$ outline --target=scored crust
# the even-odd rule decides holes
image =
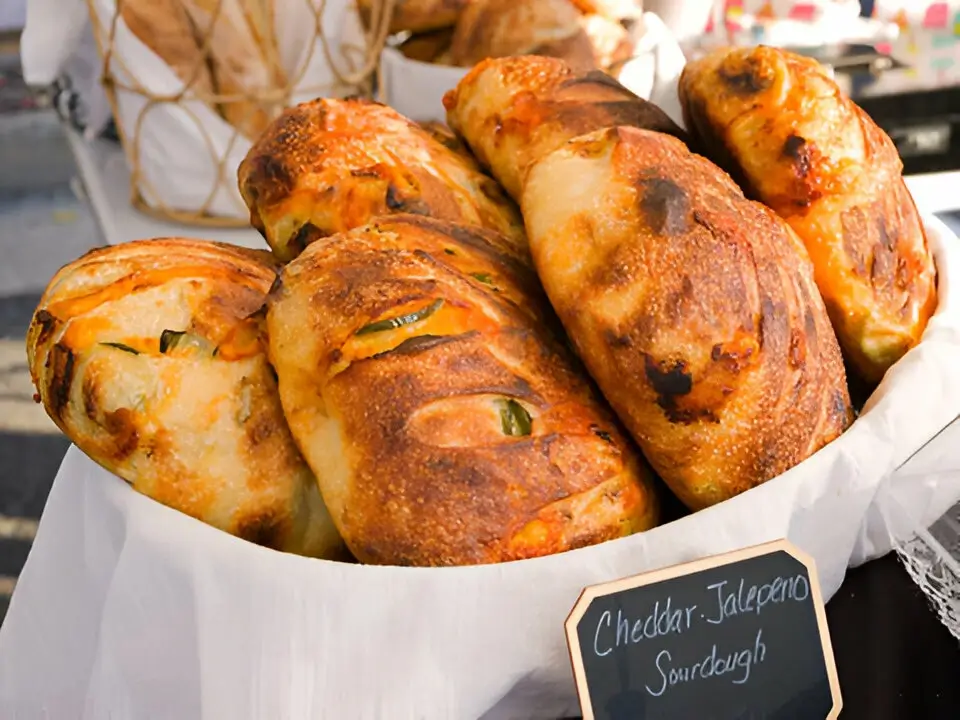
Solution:
[[[477,159],[492,173],[515,200],[519,200],[527,168],[539,158],[578,136],[607,127],[630,126],[663,132],[686,140],[685,134],[660,108],[638,97],[609,76],[599,71],[579,73],[562,61],[554,58],[526,56],[483,61],[471,70],[444,99],[449,125],[466,140]]]
[[[171,238],[129,243],[92,251],[58,271],[43,294],[27,335],[27,352],[32,377],[43,405],[58,427],[87,455],[145,495],[239,537],[277,549],[320,557],[335,557],[343,547],[319,495],[315,479],[296,448],[283,417],[273,373],[260,340],[258,313],[277,274],[270,254],[209,242]]]
[[[267,319],[271,359],[279,375],[281,400],[292,431],[318,478],[326,502],[349,548],[362,563],[409,565],[460,565],[512,560],[558,552],[648,529],[656,523],[657,505],[647,470],[609,411],[598,401],[574,360],[549,330],[550,312],[529,269],[504,259],[486,232],[425,218],[395,215],[313,245],[285,268],[270,298]]]
[[[699,136],[708,154],[737,179],[748,194],[764,202],[787,220],[805,244],[813,261],[818,285],[843,348],[859,374],[868,381],[879,381],[887,369],[918,342],[937,305],[936,270],[920,216],[902,178],[902,164],[893,141],[845,94],[817,61],[774,48],[761,47],[753,49],[719,50],[687,65],[680,81],[681,98],[688,126]]]
[[[281,261],[289,261],[316,239],[359,226],[382,214],[413,213],[485,227],[498,232],[515,246],[514,254],[528,255],[519,211],[493,179],[483,173],[467,154],[448,148],[416,124],[386,106],[371,101],[319,99],[287,109],[250,150],[238,171],[240,191],[251,213],[251,224],[260,231]]]
[[[522,204],[536,267],[549,297],[586,366],[655,469],[687,507],[696,510],[722,501],[787,471],[842,433],[853,419],[839,347],[814,282],[810,259],[791,229],[770,210],[747,199],[728,176],[673,137],[633,128],[612,128],[577,138],[530,167]]]

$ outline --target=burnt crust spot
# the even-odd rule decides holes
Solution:
[[[47,368],[50,373],[49,389],[50,393],[51,410],[56,417],[62,420],[63,413],[69,401],[71,387],[74,379],[76,359],[71,349],[62,343],[56,343],[51,350],[47,360]]]
[[[278,153],[266,152],[255,157],[251,162],[251,170],[244,184],[245,191],[255,202],[269,205],[281,198],[288,195],[294,189],[296,180]],[[282,134],[276,137],[276,143],[281,149],[287,140],[286,135]]]
[[[400,213],[408,213],[420,215],[431,215],[430,207],[419,198],[404,198],[400,190],[393,183],[389,183],[385,195],[385,205],[391,212]]]
[[[676,237],[687,233],[692,225],[690,200],[685,190],[671,180],[663,178],[653,178],[640,181],[639,186],[640,196],[640,208],[649,226],[655,233],[667,237]]]
[[[810,148],[806,140],[802,137],[795,134],[790,134],[785,141],[783,148],[783,155],[792,161],[793,168],[797,176],[802,179],[807,177],[811,169],[811,155]]]
[[[608,443],[613,444],[614,442],[612,435],[608,431],[604,430],[597,425],[593,424],[590,427],[591,432],[596,436]],[[561,497],[557,499],[562,499],[568,496],[565,492]]]
[[[768,74],[763,73],[759,61],[755,58],[747,58],[741,67],[734,69],[724,66],[719,67],[718,74],[722,82],[733,92],[739,95],[753,95],[769,89],[773,83],[773,78]]]
[[[718,364],[727,372],[733,375],[738,375],[744,368],[748,366],[755,350],[751,347],[741,350],[730,349],[722,343],[718,343],[711,347],[711,361]],[[723,394],[730,394],[728,391]]]
[[[311,222],[305,222],[290,239],[288,244],[299,254],[305,250],[307,246],[314,242],[329,235]]]
[[[684,360],[675,360],[659,361],[645,353],[645,374],[657,396],[657,404],[664,410],[671,422],[681,421],[677,406],[677,398],[691,394],[693,387],[693,380]]]
[[[52,314],[45,309],[40,309],[35,316],[35,320],[40,326],[40,331],[36,343],[38,346],[43,344],[47,341],[54,331],[57,320]]]

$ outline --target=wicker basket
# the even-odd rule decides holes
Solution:
[[[261,128],[285,107],[310,97],[370,94],[395,0],[377,0],[363,30],[352,0],[281,0],[273,0],[274,11],[258,16],[270,22],[267,42],[254,47],[268,61],[256,68],[272,81],[250,87],[232,81],[244,72],[216,53],[218,47],[230,50],[230,59],[251,57],[246,47],[224,45],[224,39],[235,37],[238,0],[87,0],[93,31],[102,61],[102,77],[131,173],[131,203],[147,214],[189,225],[227,227],[247,226],[247,213],[236,187],[237,166]],[[165,34],[161,22],[169,21],[192,29],[194,33]],[[173,41],[190,45],[186,53],[166,53],[171,63],[161,57]],[[354,41],[330,41],[343,35],[345,26],[355,28]],[[252,41],[265,26],[246,25]],[[284,62],[281,53],[299,54],[299,62]],[[298,33],[295,49],[289,50],[290,29]],[[205,14],[201,23],[197,21],[198,5]],[[285,32],[284,43],[274,40]],[[339,27],[323,27],[334,20]]]

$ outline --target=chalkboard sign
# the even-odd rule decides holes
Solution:
[[[842,707],[837,676],[820,589],[812,560],[786,541],[778,541],[585,589],[565,624],[584,720],[797,720],[836,719]]]

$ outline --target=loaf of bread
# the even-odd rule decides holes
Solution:
[[[902,178],[902,164],[892,140],[843,93],[817,61],[774,48],[760,48],[719,50],[687,65],[679,87],[687,123],[711,157],[740,180],[747,193],[764,202],[785,218],[804,242],[812,258],[819,287],[844,350],[858,372],[868,381],[878,381],[889,367],[918,342],[936,306],[936,271],[919,215]]]
[[[218,108],[225,119],[251,141],[259,136],[284,105],[282,96],[270,98],[268,93],[280,93],[287,83],[272,32],[272,4],[264,0],[180,0],[192,20],[200,40],[209,49],[210,65],[217,93],[224,97]],[[268,7],[257,7],[257,1],[264,3]]]
[[[319,99],[286,110],[251,149],[239,169],[239,189],[250,210],[252,226],[260,230],[279,259],[288,261],[317,239],[359,226],[382,214],[413,213],[492,229],[513,245],[515,256],[529,258],[519,211],[493,179],[483,173],[469,155],[447,148],[423,129],[384,105],[368,101]]]
[[[458,19],[452,41],[450,53],[451,63],[458,66],[469,67],[487,58],[498,58],[523,55],[539,55],[562,58],[577,69],[588,70],[596,67],[592,45],[581,21],[581,14],[569,0],[528,0],[521,2],[514,0],[472,0]]]
[[[424,63],[447,64],[454,28],[450,27],[409,36],[397,48],[409,59]]]
[[[179,0],[126,0],[118,5],[122,21],[137,38],[167,64],[180,80],[205,100],[216,92],[207,54],[201,47],[196,36],[196,31],[190,17]]]
[[[472,0],[396,0],[388,31],[392,34],[404,32],[420,33],[454,26],[461,12]],[[378,5],[383,5],[382,0],[357,0],[357,6],[362,20],[369,28],[374,8]]]
[[[41,401],[56,425],[88,456],[155,500],[234,535],[279,550],[319,557],[338,557],[344,548],[318,491],[317,483],[294,443],[282,413],[275,376],[260,341],[259,311],[277,274],[271,255],[203,241],[165,239],[129,243],[93,251],[64,267],[53,277],[36,310],[27,339],[28,364]]]
[[[680,499],[694,511],[718,503],[785,472],[840,435],[853,419],[840,350],[814,281],[811,260],[790,227],[766,207],[748,200],[727,175],[670,135],[633,128],[610,128],[573,139],[529,167],[521,205],[538,274],[580,357],[655,469]]]
[[[314,243],[284,268],[268,302],[267,323],[271,360],[278,373],[281,399],[291,430],[318,478],[325,501],[351,552],[363,563],[430,566],[490,563],[555,553],[645,530],[657,522],[657,503],[647,470],[609,411],[595,397],[576,363],[549,331],[548,309],[531,269],[504,256],[491,232],[422,217],[397,215]]]
[[[483,61],[471,70],[444,99],[449,125],[466,140],[477,159],[489,169],[513,198],[519,200],[526,169],[532,162],[578,136],[599,129],[615,126],[632,126],[666,133],[685,139],[683,131],[658,107],[636,96],[610,77],[600,72],[578,73],[558,59],[530,56]]]

